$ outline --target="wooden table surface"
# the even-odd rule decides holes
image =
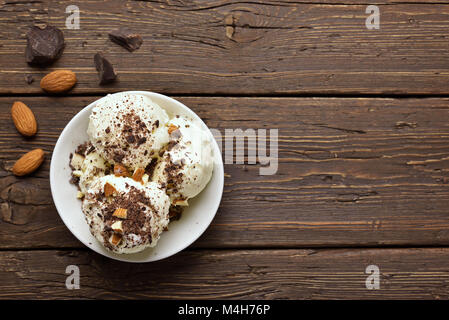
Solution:
[[[81,22],[79,31],[65,28],[67,1],[0,0],[0,298],[42,299],[101,298],[401,299],[449,299],[449,2],[445,0],[378,0],[380,30],[366,30],[366,1],[331,0],[323,1],[141,1],[101,0],[78,1]],[[259,164],[226,164],[223,199],[215,219],[203,236],[186,250],[163,261],[145,264],[128,264],[104,258],[82,245],[61,221],[52,201],[48,177],[51,153],[62,129],[80,109],[104,94],[126,90],[150,90],[171,96],[189,106],[213,129],[279,129],[279,167],[276,175],[259,176]],[[32,25],[48,23],[63,29],[67,45],[62,58],[48,68],[30,68],[25,60],[26,33]],[[54,69],[71,69],[78,75],[78,84],[68,95],[52,97],[43,93],[38,83],[45,74]],[[40,126],[36,138],[25,140],[16,132],[8,110],[16,99],[32,107]],[[18,156],[35,147],[43,148],[48,156],[40,169],[27,178],[16,178],[10,170]],[[145,42],[133,54],[110,42],[107,33],[120,25],[139,31]],[[101,50],[108,57],[119,75],[117,83],[100,87],[92,56]],[[67,265],[80,267],[80,290],[67,290],[65,285]],[[365,268],[371,264],[380,268],[380,289],[367,290]],[[36,81],[28,85],[24,79],[31,74]]]

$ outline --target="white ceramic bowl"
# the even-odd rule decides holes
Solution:
[[[100,254],[118,260],[130,262],[148,262],[163,259],[179,252],[194,242],[207,228],[213,219],[219,206],[222,196],[224,181],[224,169],[220,150],[211,132],[201,119],[191,110],[183,104],[169,97],[155,93],[143,91],[131,91],[129,92],[148,96],[167,111],[169,115],[179,114],[191,119],[208,133],[213,142],[214,154],[214,168],[212,178],[204,190],[196,197],[189,201],[189,206],[184,211],[180,220],[171,222],[168,231],[164,232],[156,246],[135,254],[115,254],[105,249],[90,232],[89,228],[81,208],[81,201],[76,198],[77,188],[69,182],[71,175],[71,170],[69,166],[69,156],[76,148],[80,144],[88,140],[86,131],[88,126],[89,118],[92,109],[100,99],[91,103],[72,118],[60,135],[53,152],[50,169],[50,182],[53,199],[58,212],[63,221],[76,238],[88,247]]]

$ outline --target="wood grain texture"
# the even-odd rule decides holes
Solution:
[[[193,246],[203,248],[257,247],[262,248],[326,246],[439,245],[449,245],[449,237],[449,99],[299,98],[265,98],[177,97],[194,110],[209,126],[224,133],[224,129],[251,128],[279,129],[279,171],[273,176],[259,176],[260,164],[225,164],[225,186],[222,203],[215,219],[207,231]],[[34,110],[40,130],[34,139],[24,140],[16,131],[8,113],[11,103],[18,98],[0,98],[0,196],[1,200],[0,248],[54,248],[82,246],[69,232],[59,218],[52,203],[48,180],[48,173],[51,153],[60,132],[73,115],[97,97],[27,97],[20,99]],[[35,147],[43,148],[47,153],[46,161],[36,173],[27,178],[16,178],[9,171],[15,160],[24,152]]]
[[[73,93],[104,93],[113,91],[142,89],[171,94],[293,95],[300,94],[377,94],[396,95],[413,94],[418,95],[449,94],[449,3],[442,1],[377,1],[381,14],[381,30],[367,30],[365,26],[367,1],[327,1],[323,3],[316,1],[187,1],[85,1],[78,4],[81,11],[81,30],[70,30],[65,28],[67,1],[32,1],[2,0],[0,4],[0,94],[41,94],[38,83],[45,73],[54,69],[67,68],[76,71],[79,81]],[[26,42],[25,35],[32,24],[50,23],[63,29],[68,42],[63,57],[49,69],[30,68],[25,61],[24,54]],[[129,26],[142,34],[144,41],[142,48],[132,54],[108,40],[107,33],[118,26]],[[119,81],[112,85],[99,86],[92,56],[99,51],[104,52],[119,74]],[[24,78],[27,73],[33,75],[36,81],[28,86]]]
[[[68,299],[72,298],[93,299],[123,299],[127,298],[150,299],[317,299],[449,299],[449,273],[447,266],[449,253],[447,249],[394,249],[346,250],[342,249],[326,250],[258,250],[186,251],[166,260],[147,264],[130,264],[113,261],[89,251],[36,251],[0,252],[0,299],[16,298],[25,299]],[[68,265],[77,265],[80,270],[80,290],[67,290],[65,286],[66,277],[65,270]],[[366,290],[366,266],[376,264],[380,270],[380,290]]]

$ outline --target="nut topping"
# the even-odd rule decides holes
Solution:
[[[111,225],[111,228],[116,232],[123,233],[122,221],[117,221]]]
[[[122,208],[118,208],[114,211],[113,216],[123,219],[126,219],[127,217],[127,209]]]
[[[168,134],[170,134],[178,129],[179,129],[179,127],[175,125],[171,124],[170,125],[168,129]]]
[[[114,246],[117,246],[120,242],[122,240],[122,236],[120,234],[114,233],[111,238],[110,241]]]
[[[135,170],[133,175],[132,178],[134,180],[138,182],[143,182],[142,178],[145,173],[145,170],[143,168],[139,168]]]
[[[104,193],[106,197],[108,197],[112,195],[116,192],[116,189],[111,184],[107,183],[104,186]]]
[[[20,101],[15,101],[11,109],[12,118],[17,129],[22,135],[27,136],[32,136],[36,134],[37,130],[37,123],[34,115],[30,108]]]
[[[123,166],[119,164],[115,164],[114,167],[114,175],[117,177],[121,177],[119,176],[125,177],[129,177],[130,175],[128,170]]]

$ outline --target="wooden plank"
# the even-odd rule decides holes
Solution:
[[[448,123],[449,99],[297,98],[237,98],[179,97],[178,99],[194,110],[209,126],[224,133],[224,129],[249,128],[279,129],[279,165],[277,173],[271,176],[259,176],[260,164],[225,164],[225,187],[221,206],[211,226],[194,246],[203,248],[224,247],[273,247],[351,246],[412,245],[449,245],[449,223],[448,219],[449,197],[449,127]],[[9,116],[9,109],[15,98],[0,98],[0,197],[1,201],[0,248],[56,248],[81,246],[61,222],[52,203],[48,180],[49,161],[52,150],[60,132],[73,115],[96,97],[26,97],[21,99],[34,110],[39,123],[39,133],[34,139],[25,140],[17,133]],[[15,160],[26,151],[35,147],[43,148],[47,153],[47,158],[41,169],[30,177],[17,179],[9,171]]]
[[[185,251],[166,260],[145,264],[128,264],[107,259],[91,252],[83,251],[0,251],[0,299],[69,299],[73,298],[92,299],[122,299],[127,298],[150,299],[353,299],[448,299],[449,272],[447,268],[449,248],[429,249],[359,249],[309,250],[261,250]],[[67,290],[65,286],[66,277],[65,270],[68,265],[77,265],[80,271],[80,290]],[[380,288],[376,290],[367,290],[365,282],[368,275],[365,271],[368,265],[377,265],[380,270]]]
[[[40,94],[39,81],[45,73],[53,69],[68,68],[77,72],[79,83],[72,93],[103,93],[121,90],[147,89],[168,94],[234,94],[257,95],[336,94],[430,94],[449,94],[449,44],[449,3],[442,1],[377,1],[381,12],[381,30],[367,30],[365,26],[367,1],[328,1],[324,4],[317,1],[292,2],[284,1],[252,2],[236,1],[189,1],[188,5],[182,2],[132,1],[117,0],[78,2],[81,12],[81,30],[65,29],[66,1],[42,1],[1,1],[0,10],[0,94]],[[31,24],[50,23],[64,29],[67,45],[63,57],[49,69],[31,68],[25,63],[24,54],[26,42],[25,35]],[[107,40],[107,33],[118,25],[131,27],[142,34],[144,41],[142,48],[132,54]],[[93,55],[102,50],[114,65],[119,74],[119,82],[108,86],[98,86],[98,79],[93,63]],[[32,74],[36,81],[30,85],[25,84],[25,74]]]

